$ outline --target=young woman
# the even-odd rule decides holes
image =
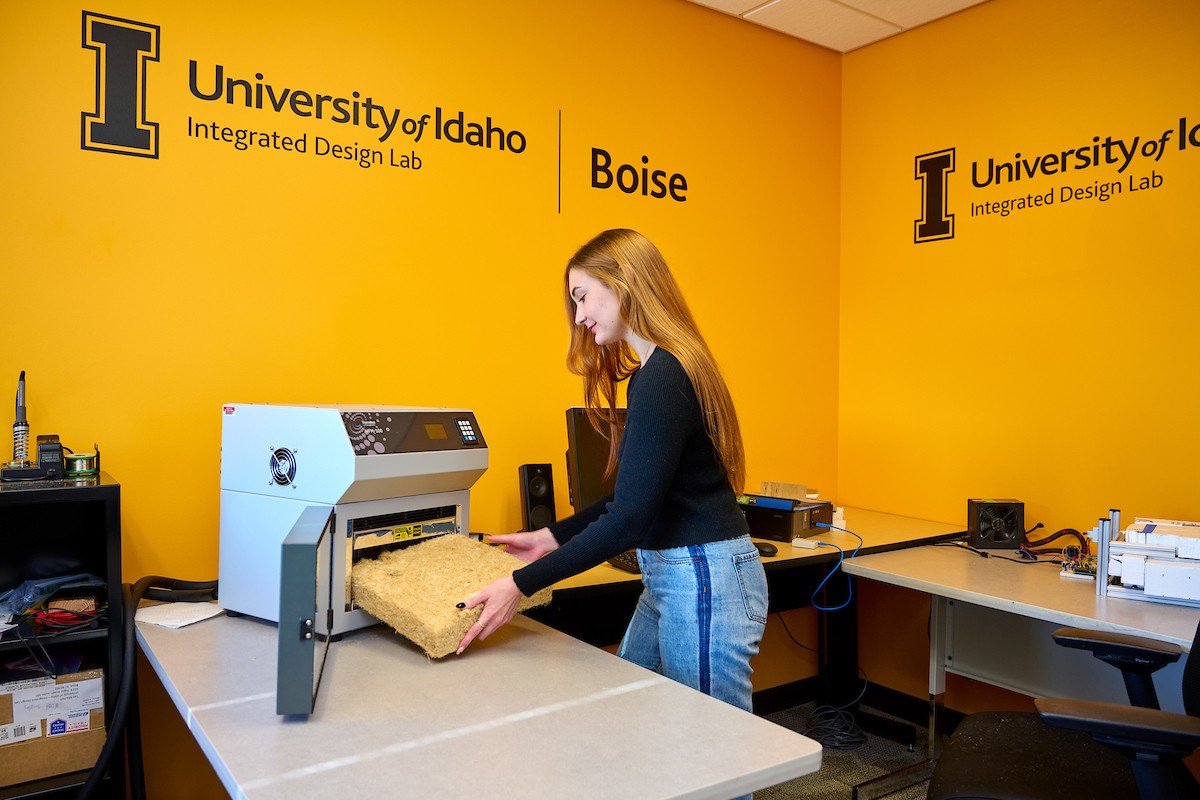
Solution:
[[[587,406],[607,422],[611,438],[610,467],[619,466],[613,495],[573,516],[537,531],[490,537],[529,564],[465,600],[466,607],[484,606],[480,619],[460,642],[459,654],[476,638],[484,638],[511,619],[521,594],[527,595],[598,564],[627,549],[636,547],[644,588],[618,653],[622,657],[744,709],[751,710],[750,658],[757,653],[767,614],[766,576],[736,500],[744,481],[744,456],[737,419],[727,388],[661,253],[647,238],[632,230],[609,230],[586,243],[568,263],[565,278],[566,307],[572,324],[567,367],[583,378]],[[628,379],[626,424],[619,438],[612,413],[620,381]]]

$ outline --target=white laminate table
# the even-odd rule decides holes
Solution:
[[[853,575],[931,594],[931,620],[929,686],[931,702],[931,747],[936,750],[936,712],[945,689],[950,608],[954,601],[1061,626],[1088,628],[1147,637],[1180,645],[1185,653],[1189,650],[1200,618],[1200,611],[1194,608],[1096,595],[1094,582],[1062,577],[1058,568],[1047,564],[1015,563],[994,557],[984,557],[958,546],[926,546],[858,557],[845,562],[842,569]],[[983,632],[983,636],[995,638],[1003,636],[998,629]],[[1014,552],[995,550],[993,554],[1014,556]],[[1029,653],[1016,653],[1027,658]]]
[[[276,627],[260,621],[219,616],[178,630],[138,622],[137,641],[231,797],[259,800],[367,796],[454,798],[728,798],[818,770],[822,747],[809,738],[732,707],[521,616],[464,655],[434,661],[382,625],[355,632],[331,645],[313,716],[304,721],[275,714]]]
[[[964,548],[949,546],[926,546],[858,557],[845,563],[843,567],[850,574],[928,593],[934,596],[961,601],[1067,626],[1086,627],[1148,637],[1177,644],[1186,650],[1190,647],[1200,615],[1196,608],[1096,595],[1094,582],[1061,577],[1058,568],[1045,564],[1012,563],[996,557],[985,558]],[[994,550],[995,555],[1015,556],[1013,551]]]

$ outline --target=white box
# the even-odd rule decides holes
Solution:
[[[1144,590],[1147,595],[1152,596],[1193,600],[1200,600],[1200,562],[1183,560],[1148,559],[1145,563],[1145,581]]]
[[[1140,555],[1130,554],[1119,557],[1121,568],[1120,575],[1122,585],[1139,587],[1144,586],[1146,569],[1145,570],[1146,558]],[[1110,574],[1114,574],[1110,568]]]

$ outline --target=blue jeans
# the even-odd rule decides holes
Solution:
[[[736,539],[662,550],[637,550],[644,588],[617,655],[747,711],[752,711],[751,658],[758,652],[767,614],[767,581],[759,555],[748,535]]]

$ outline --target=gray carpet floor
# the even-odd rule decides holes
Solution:
[[[754,792],[754,800],[848,800],[853,797],[853,786],[925,760],[925,728],[919,728],[917,732],[918,746],[911,752],[907,746],[870,734],[864,734],[864,743],[852,749],[843,749],[825,746],[822,755],[822,767],[817,773]],[[807,704],[768,715],[764,718],[790,729],[803,733],[810,727],[814,709],[813,704]],[[889,800],[924,800],[928,784],[927,780],[884,796]]]

